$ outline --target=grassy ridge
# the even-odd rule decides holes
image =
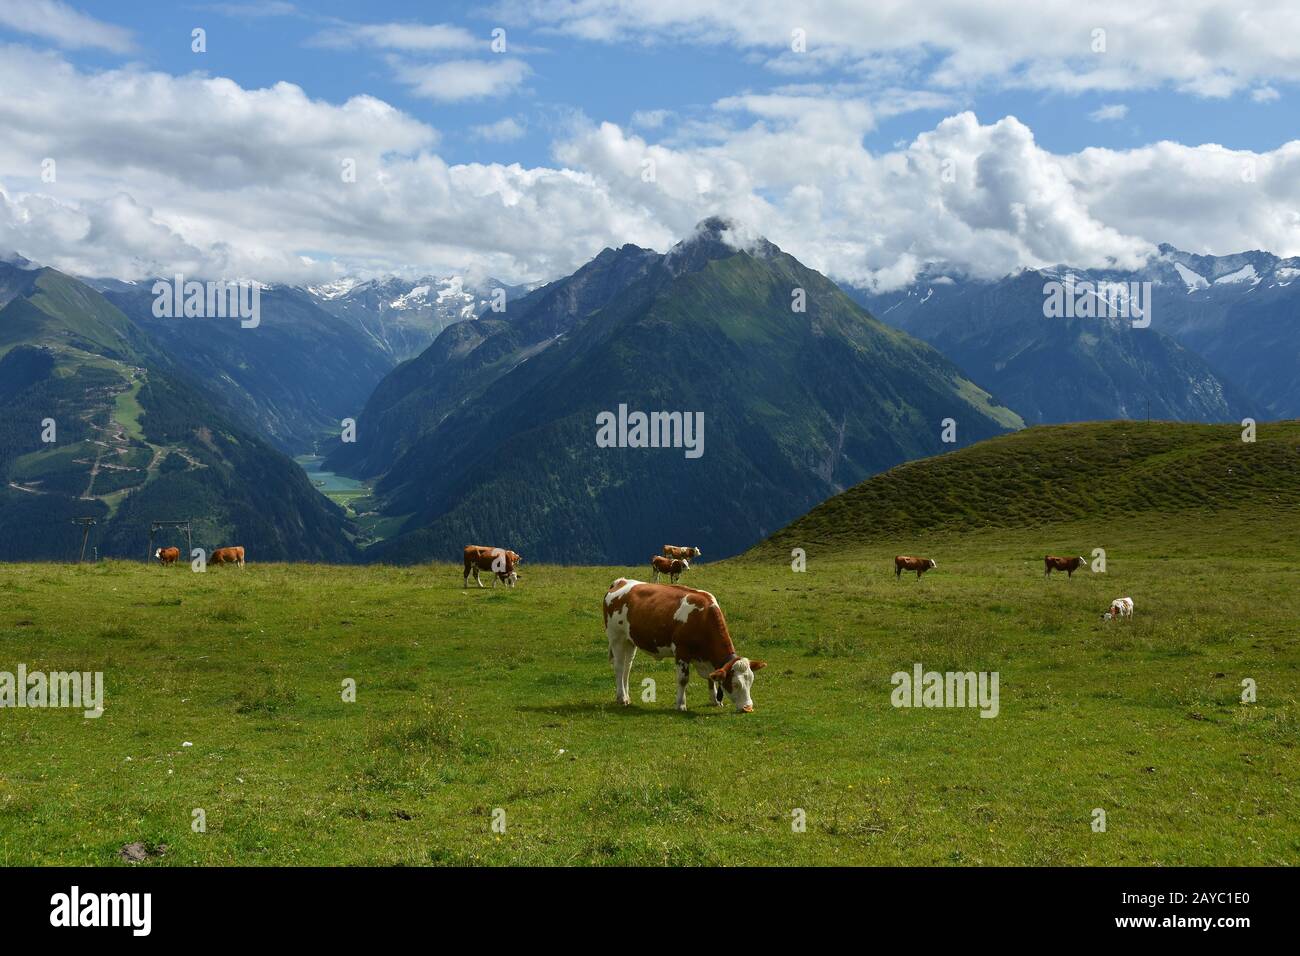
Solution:
[[[688,580],[719,595],[742,653],[769,660],[755,687],[756,714],[742,717],[708,707],[699,681],[690,686],[688,715],[673,710],[673,667],[637,656],[633,707],[615,707],[599,609],[604,587],[627,568],[528,567],[518,590],[461,591],[458,569],[273,565],[195,573],[119,563],[95,566],[11,565],[0,567],[0,669],[78,667],[106,672],[106,715],[95,721],[69,711],[0,710],[0,863],[112,864],[124,842],[167,843],[159,863],[598,863],[1279,864],[1300,860],[1296,748],[1300,667],[1294,629],[1300,610],[1300,554],[1295,527],[1243,512],[1206,522],[1143,522],[1105,529],[1109,573],[1042,580],[1043,550],[1084,551],[1103,538],[1099,524],[921,541],[940,563],[923,581],[893,579],[887,549],[828,559],[810,548],[807,574],[793,574],[785,558],[699,565]],[[1001,715],[988,721],[973,710],[896,710],[889,705],[890,675],[920,660],[926,668],[999,671]],[[1138,615],[1132,625],[1103,626],[1098,614],[1118,594],[1134,596]],[[657,681],[658,702],[641,703],[636,692],[647,676]],[[1240,703],[1242,677],[1258,681],[1258,702]],[[1093,808],[1108,810],[1108,833],[1090,831]],[[340,701],[341,680],[358,681],[357,703]],[[206,809],[208,832],[190,832],[193,808]],[[791,832],[792,809],[807,811],[807,833]],[[507,833],[490,832],[490,813],[506,810]]]
[[[959,451],[900,465],[823,503],[754,549],[760,555],[801,545],[853,549],[863,542],[896,539],[903,542],[916,533],[962,533],[994,528],[1027,528],[1068,521],[1097,520],[1108,526],[1141,515],[1212,515],[1222,509],[1244,508],[1255,514],[1293,520],[1300,503],[1300,422],[1266,423],[1258,426],[1255,443],[1243,442],[1241,426],[1119,421],[1030,428],[989,440]]]

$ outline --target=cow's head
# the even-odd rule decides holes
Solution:
[[[511,571],[506,576],[505,582],[507,586],[512,587],[516,586],[519,578],[519,573],[516,571]]]
[[[737,713],[748,713],[754,710],[751,692],[754,680],[755,672],[767,666],[764,661],[738,657],[709,674],[709,679],[719,682],[732,700]]]
[[[697,547],[691,547],[691,557],[698,557],[702,555],[702,551]]]
[[[1113,610],[1109,610],[1102,615],[1104,621],[1108,621],[1112,620],[1113,616]]]
[[[937,567],[937,562],[932,559],[928,559],[928,567],[932,569]]]
[[[1079,562],[1079,566],[1085,568],[1090,568],[1089,564],[1085,558],[1081,556],[1077,556],[1077,561]]]
[[[681,559],[679,563],[680,563],[681,570],[688,570],[690,566],[689,561],[685,559]]]
[[[158,548],[155,553],[155,558],[157,559],[161,559],[162,548]]]

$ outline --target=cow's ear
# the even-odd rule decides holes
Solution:
[[[760,660],[750,660],[750,669],[756,671],[765,668],[768,664],[764,661]]]
[[[709,674],[709,680],[715,681],[715,682],[724,680],[726,676],[726,671],[722,667]]]

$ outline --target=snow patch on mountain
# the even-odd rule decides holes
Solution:
[[[1246,264],[1245,266],[1229,274],[1222,276],[1215,280],[1216,285],[1245,283],[1256,284],[1260,281],[1260,277],[1252,264]]]
[[[1178,274],[1187,287],[1187,293],[1200,289],[1208,288],[1210,283],[1204,277],[1188,268],[1181,263],[1175,262],[1173,265]]]

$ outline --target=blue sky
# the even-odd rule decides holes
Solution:
[[[0,80],[10,94],[0,113],[12,136],[0,152],[0,243],[67,266],[126,275],[167,267],[260,271],[282,279],[384,271],[491,270],[509,279],[543,279],[576,266],[607,244],[668,245],[707,214],[728,213],[838,278],[866,284],[899,283],[929,261],[978,275],[1064,260],[1081,266],[1136,262],[1162,241],[1215,254],[1252,246],[1300,254],[1296,91],[1300,73],[1300,39],[1274,3],[1132,0],[1014,2],[785,0],[511,0],[474,4],[400,2],[206,3],[0,0]],[[358,188],[339,193],[329,169],[347,157],[360,158]],[[56,183],[39,178],[41,160],[63,159]],[[489,48],[494,28],[506,30],[506,53]],[[195,27],[206,30],[206,53],[190,50]]]
[[[363,4],[328,0],[299,4],[282,15],[269,15],[274,3],[182,4],[142,0],[128,4],[97,0],[80,5],[88,14],[130,28],[142,41],[131,59],[172,74],[199,71],[233,78],[246,87],[264,87],[283,80],[298,84],[312,96],[339,103],[360,92],[377,96],[430,123],[444,133],[444,155],[457,162],[521,162],[532,166],[549,159],[549,131],[558,114],[579,109],[592,119],[628,123],[635,112],[665,109],[687,116],[703,114],[715,100],[744,91],[760,92],[785,85],[787,78],[766,71],[744,52],[724,43],[688,43],[631,37],[607,43],[563,35],[538,24],[522,23],[487,4],[382,0]],[[1028,123],[1043,146],[1055,152],[1072,152],[1091,146],[1123,148],[1168,139],[1192,145],[1214,143],[1254,150],[1269,150],[1296,136],[1300,121],[1294,102],[1254,102],[1247,93],[1223,98],[1191,97],[1165,89],[1116,92],[1006,91],[987,86],[952,91],[957,101],[986,121],[1011,114]],[[442,23],[458,25],[481,40],[479,55],[486,57],[492,28],[506,28],[508,46],[524,47],[531,74],[518,92],[456,104],[432,103],[396,80],[374,49],[323,48],[311,42],[325,30],[357,23]],[[931,127],[950,110],[930,109],[891,118],[864,139],[868,147],[884,147]],[[466,134],[467,129],[506,117],[522,119],[530,133],[511,143],[485,143]],[[116,65],[120,56],[86,49],[73,54],[76,60],[100,66]],[[1122,120],[1095,122],[1086,117],[1095,110],[1119,103],[1128,107]],[[190,31],[198,25],[207,30],[208,52],[200,56],[190,51]],[[836,70],[828,78],[851,81],[848,71]]]

